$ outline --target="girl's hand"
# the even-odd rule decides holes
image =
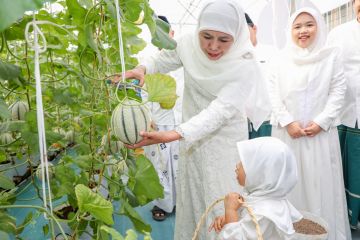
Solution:
[[[307,135],[304,130],[303,128],[302,130],[300,123],[296,121],[294,121],[286,126],[288,134],[293,138],[299,138]]]
[[[150,132],[140,132],[140,136],[144,137],[143,138],[139,143],[132,145],[125,144],[126,147],[131,149],[140,148],[140,147],[154,144],[171,142],[177,140],[181,139],[181,135],[177,132],[173,130],[172,131],[168,131]]]
[[[139,86],[143,86],[144,85],[144,81],[146,69],[145,67],[140,65],[140,66],[137,67],[131,70],[125,72],[125,78],[127,79],[131,78],[140,80],[139,85]],[[113,84],[117,84],[120,81],[122,76],[121,73],[120,74],[116,74],[111,77],[110,78]]]
[[[322,131],[322,129],[319,125],[312,121],[311,121],[304,130],[307,136],[308,136],[312,137],[316,135]]]
[[[242,203],[240,202],[243,202],[241,195],[237,193],[233,192],[226,195],[225,198],[224,203],[225,211],[229,211],[229,210],[233,211],[237,211],[242,205]],[[241,201],[239,201],[240,199]]]
[[[212,224],[210,226],[208,230],[210,232],[214,229],[216,233],[219,233],[222,229],[225,224],[225,216],[223,215],[224,216],[220,216],[216,217]]]

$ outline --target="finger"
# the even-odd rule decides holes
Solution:
[[[208,231],[208,232],[212,232],[211,231],[214,227],[214,223],[213,223],[209,226]]]
[[[134,146],[136,145],[124,144],[124,146],[130,149],[134,149],[138,147]]]

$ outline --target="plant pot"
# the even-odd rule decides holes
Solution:
[[[328,239],[328,233],[329,229],[328,225],[326,221],[320,217],[314,214],[308,212],[302,211],[301,213],[305,219],[311,220],[311,221],[316,223],[323,227],[327,233],[314,235],[308,234],[304,234],[296,232],[295,233],[290,239],[293,240],[324,240]]]

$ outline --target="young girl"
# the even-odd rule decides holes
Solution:
[[[307,211],[322,217],[329,225],[329,240],[340,240],[351,239],[350,230],[346,210],[345,192],[342,171],[340,148],[336,126],[340,123],[339,117],[343,102],[346,89],[345,79],[338,49],[325,46],[326,38],[326,27],[322,16],[312,8],[302,8],[295,12],[290,19],[287,45],[273,65],[270,80],[269,89],[273,113],[270,121],[273,126],[272,135],[284,141],[294,152],[297,162],[299,174],[299,179],[298,183],[288,197],[291,202],[297,209]]]
[[[220,234],[220,239],[245,240],[254,240],[258,239],[254,224],[247,210],[242,207],[239,213],[238,211],[242,205],[238,200],[241,199],[252,208],[260,227],[264,239],[269,240],[282,240],[294,233],[293,222],[299,221],[302,217],[300,213],[296,210],[286,198],[286,196],[293,188],[297,181],[297,170],[295,157],[287,145],[275,138],[269,137],[263,137],[255,139],[239,142],[237,145],[241,162],[236,165],[236,173],[239,184],[244,187],[244,196],[240,196],[237,192],[226,195],[224,203],[225,209],[225,215],[216,218],[209,230],[213,229]]]

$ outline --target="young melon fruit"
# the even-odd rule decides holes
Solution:
[[[141,105],[137,102],[133,100],[127,100],[123,102],[125,103],[120,103],[114,110],[112,114],[111,121],[111,126],[113,134],[121,141],[127,144],[134,144],[140,142],[143,138],[139,135],[140,131],[149,131],[151,122],[150,117],[149,111],[145,105]]]
[[[54,166],[52,163],[48,162],[49,178],[51,179],[53,176],[55,171]],[[36,175],[39,180],[42,180],[42,174],[41,167],[42,169],[42,164],[39,164],[36,170]]]
[[[17,120],[25,120],[25,113],[29,111],[29,107],[27,103],[23,101],[18,101],[10,105],[9,109],[11,113],[12,119],[12,120],[16,121]]]
[[[115,141],[109,140],[107,135],[105,135],[102,137],[101,146],[102,146],[104,151],[108,154],[113,154],[120,153],[120,151],[124,146],[122,142],[120,141]]]
[[[14,140],[14,138],[13,138],[11,133],[4,133],[0,135],[0,144],[2,145],[6,145],[12,143]]]

